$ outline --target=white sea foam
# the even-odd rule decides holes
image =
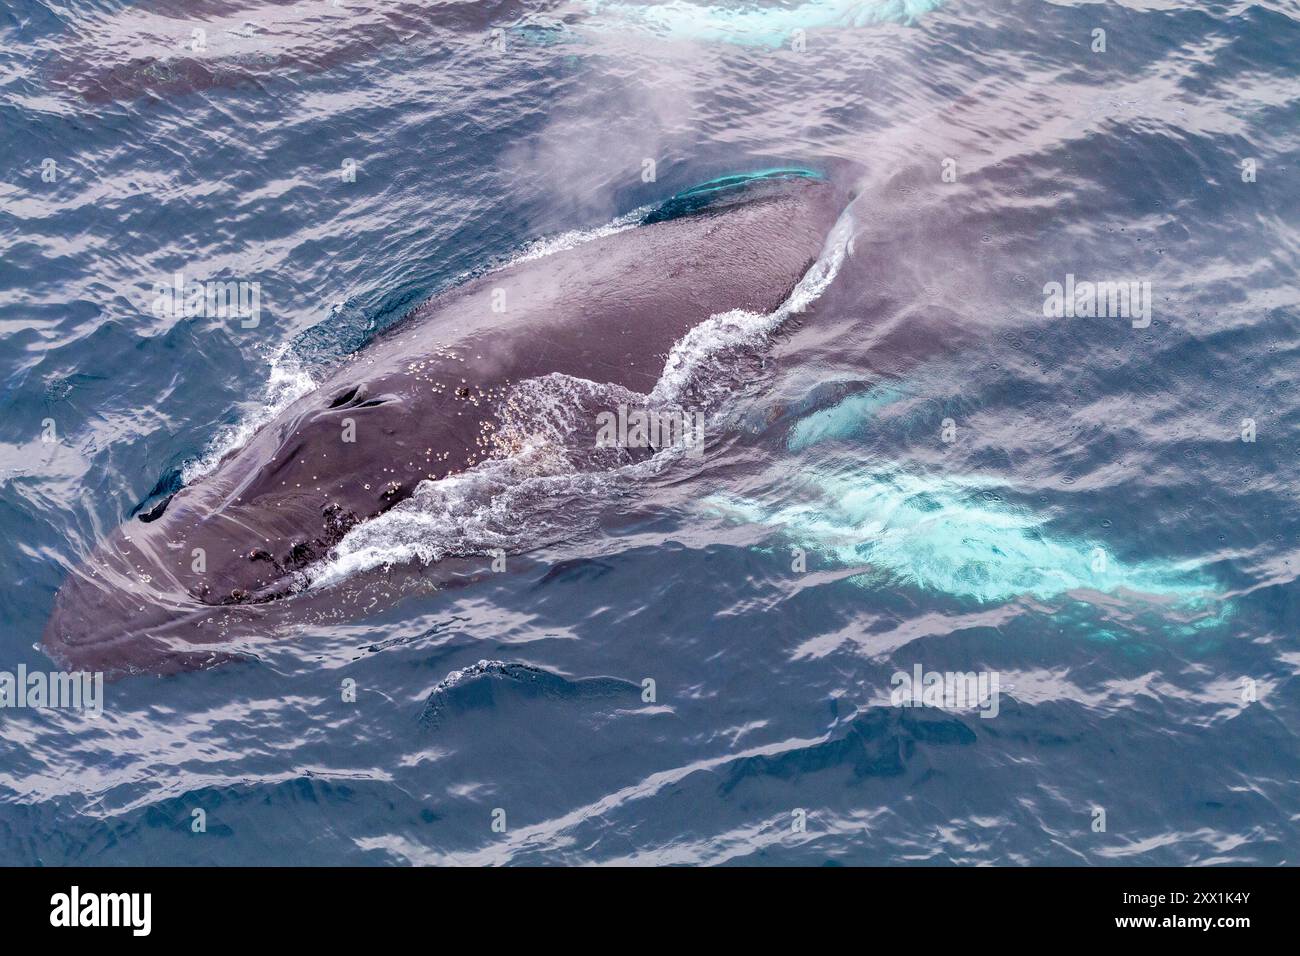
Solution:
[[[182,480],[188,484],[213,471],[226,455],[243,447],[258,430],[296,400],[316,388],[317,382],[301,366],[299,359],[286,347],[271,357],[269,364],[269,376],[263,401],[257,404],[234,424],[220,430],[214,437],[200,456],[185,463],[182,468]]]
[[[450,671],[447,676],[434,687],[430,696],[449,691],[469,679],[473,679],[482,675],[502,671],[509,667],[510,662],[494,659],[480,659],[477,663],[463,668]]]
[[[570,231],[550,237],[537,240],[529,244],[516,256],[499,268],[506,268],[522,263],[532,261],[575,248],[588,242],[614,235],[636,227],[652,207],[647,206],[637,209],[606,224],[592,229]]]
[[[305,571],[302,580],[313,589],[336,584],[361,571],[382,567],[418,564],[426,565],[454,556],[487,555],[499,550],[512,553],[561,540],[581,529],[581,516],[565,505],[602,500],[621,476],[616,472],[575,473],[560,449],[541,441],[505,458],[488,460],[463,473],[418,484],[412,496],[385,513],[357,526],[339,543],[330,557]]]

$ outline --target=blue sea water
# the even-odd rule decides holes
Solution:
[[[769,337],[762,368],[726,399],[708,455],[615,490],[574,480],[585,521],[549,522],[501,492],[492,514],[516,532],[507,573],[295,633],[246,661],[169,677],[136,676],[106,685],[104,713],[0,708],[0,863],[19,864],[685,863],[690,864],[1295,864],[1300,848],[1296,458],[1300,337],[1300,7],[1293,0],[1105,3],[1018,0],[593,3],[184,3],[12,0],[0,13],[0,671],[52,669],[40,637],[64,574],[145,500],[204,468],[333,362],[435,291],[552,238],[586,234],[670,197],[687,206],[721,178],[761,171],[860,167],[851,248],[822,296]],[[261,282],[259,323],[156,314],[153,287],[176,274]],[[1045,284],[1078,280],[1150,282],[1152,320],[1044,316]],[[998,711],[892,706],[895,673],[996,674]],[[379,526],[365,554],[406,560],[414,543]],[[463,540],[474,511],[409,527]],[[209,49],[184,52],[198,25]]]

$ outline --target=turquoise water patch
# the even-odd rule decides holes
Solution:
[[[793,426],[787,439],[787,448],[793,451],[800,451],[820,442],[852,438],[861,434],[880,410],[904,398],[907,394],[900,386],[883,385],[850,396],[831,407],[819,410],[801,419]]]
[[[884,22],[910,23],[941,5],[942,0],[811,0],[794,6],[777,7],[746,3],[724,6],[689,2],[684,0],[645,4],[589,0],[588,5],[596,14],[640,25],[665,38],[755,46],[779,47],[787,43],[797,31],[842,27],[861,27]]]
[[[822,556],[838,567],[865,566],[862,584],[875,580],[992,604],[1030,595],[1044,600],[1079,591],[1128,592],[1188,609],[1211,604],[1217,584],[1194,563],[1155,561],[1122,563],[1100,543],[1051,535],[1045,517],[1008,505],[993,492],[1001,483],[977,476],[952,477],[909,473],[898,467],[846,461],[835,470],[800,470],[797,485],[808,493],[808,500],[783,505],[728,496],[715,496],[708,501],[719,510],[744,521],[783,529],[791,544]]]
[[[559,20],[554,22],[526,22],[507,27],[506,32],[511,40],[537,47],[550,47],[565,42],[572,42],[575,38],[568,26]]]

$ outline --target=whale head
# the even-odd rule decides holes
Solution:
[[[427,432],[409,427],[415,402],[408,375],[362,375],[362,369],[345,365],[325,386],[303,397],[204,475],[131,516],[71,572],[56,596],[44,641],[52,656],[85,669],[117,671],[189,669],[213,658],[203,645],[220,643],[259,618],[259,607],[300,589],[301,570],[326,553],[354,525],[385,511],[412,491],[415,482],[380,463],[374,456],[375,442],[347,441],[351,433],[373,436],[396,458],[419,460],[427,475],[437,475],[443,463],[433,463],[423,451],[432,441]],[[431,427],[438,417],[425,410]]]

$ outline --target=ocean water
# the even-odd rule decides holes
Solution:
[[[1293,1],[793,0],[789,3],[695,2],[141,2],[13,0],[0,13],[0,672],[53,669],[40,637],[64,575],[142,504],[204,473],[335,362],[430,295],[480,271],[629,228],[671,196],[689,204],[702,184],[765,170],[853,169],[858,194],[793,298],[771,315],[717,315],[670,351],[657,397],[709,384],[708,451],[606,472],[491,462],[457,483],[438,483],[346,539],[312,587],[391,563],[507,553],[505,572],[286,634],[250,659],[194,673],[107,683],[102,712],[0,708],[0,862],[7,864],[1295,864],[1300,848],[1296,458],[1300,355],[1300,6]],[[158,315],[150,303],[175,274],[260,282],[260,321]],[[995,679],[996,706],[896,707],[895,676],[919,671]],[[1150,293],[1134,316],[1045,315],[1049,283],[1136,282]],[[549,391],[536,397],[538,434],[562,418]],[[741,344],[746,374],[725,375]]]

